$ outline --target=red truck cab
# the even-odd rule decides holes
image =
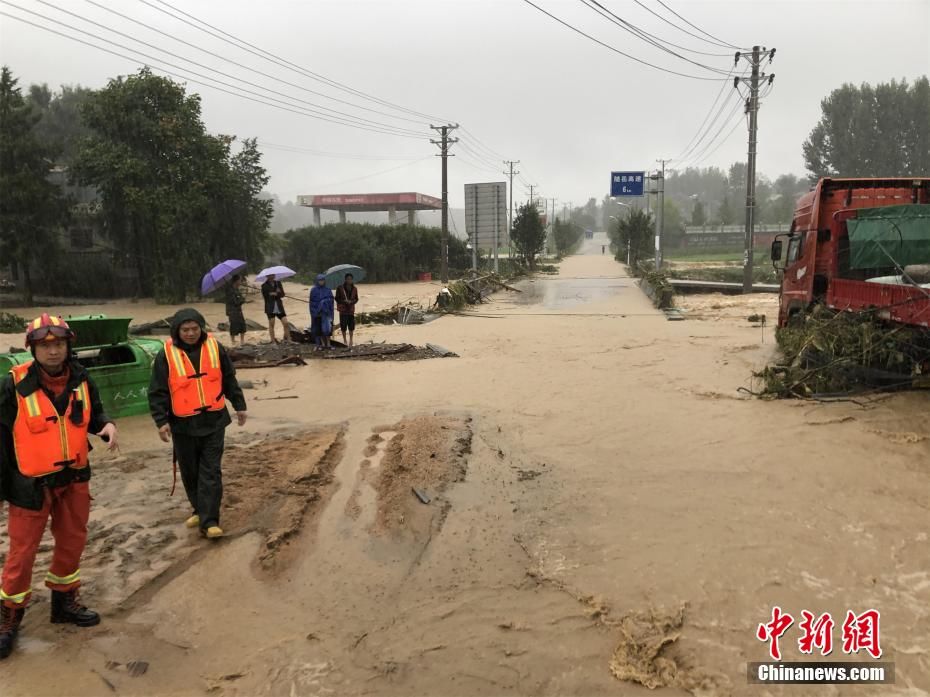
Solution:
[[[906,269],[930,265],[930,177],[909,178],[841,179],[824,178],[798,201],[789,233],[778,235],[772,245],[771,259],[778,269],[786,243],[780,293],[779,326],[785,326],[792,316],[820,303],[838,311],[874,310],[879,319],[925,327],[930,326],[930,283],[913,282]],[[870,244],[869,253],[862,254],[863,244]],[[873,238],[862,243],[863,232]],[[860,229],[851,242],[850,231]]]

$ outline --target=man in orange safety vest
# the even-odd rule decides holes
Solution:
[[[88,434],[92,432],[108,442],[110,450],[117,447],[117,428],[103,411],[97,388],[85,369],[74,359],[72,349],[74,333],[63,319],[45,313],[28,324],[26,342],[34,360],[14,367],[0,382],[0,499],[8,502],[9,551],[3,567],[0,593],[0,659],[10,656],[31,594],[32,571],[37,551],[50,518],[55,547],[45,584],[52,590],[51,621],[86,627],[100,623],[99,615],[78,602],[78,588],[81,583],[80,562],[86,543],[91,498],[89,488],[90,471]]]

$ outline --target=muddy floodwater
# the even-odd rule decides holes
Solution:
[[[95,451],[94,502],[87,555],[82,567],[85,600],[104,615],[100,626],[87,630],[48,624],[47,591],[41,586],[51,546],[46,538],[35,570],[36,602],[27,612],[19,651],[0,667],[2,695],[443,695],[929,695],[930,689],[930,435],[927,392],[884,396],[864,404],[756,400],[736,391],[775,355],[772,335],[745,321],[749,314],[777,315],[775,297],[690,296],[681,300],[687,320],[671,322],[651,305],[622,266],[600,251],[601,237],[561,264],[558,276],[540,276],[494,296],[467,316],[446,317],[424,325],[363,327],[358,340],[440,344],[461,357],[396,363],[330,361],[247,371],[250,422],[228,431],[223,541],[209,544],[184,528],[187,505],[171,488],[170,454],[145,416],[124,419],[121,456]],[[896,663],[895,685],[820,688],[747,685],[746,663],[766,660],[770,646],[755,636],[776,605],[797,619],[780,641],[784,660],[807,660],[798,650],[801,612],[830,613],[836,622],[832,660],[842,660],[842,625],[848,611],[879,610],[882,660]],[[436,295],[437,284],[363,286],[360,310]],[[144,322],[168,314],[164,309],[142,303],[68,309],[131,315]],[[294,299],[286,309],[305,324],[305,304]],[[222,320],[222,305],[206,304],[208,320]],[[250,304],[245,315],[262,321],[259,303]],[[141,676],[126,667],[134,660],[148,663]]]

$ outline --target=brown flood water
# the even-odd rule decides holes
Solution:
[[[84,598],[104,612],[102,625],[85,631],[48,625],[43,559],[36,565],[36,605],[27,612],[19,653],[2,665],[2,693],[6,695],[761,695],[929,695],[930,691],[930,443],[926,392],[886,397],[864,408],[848,403],[766,402],[745,398],[735,391],[774,355],[773,342],[744,320],[749,313],[775,314],[774,298],[687,297],[682,303],[701,319],[669,323],[594,240],[590,252],[565,259],[558,277],[523,282],[524,294],[500,293],[468,317],[447,317],[425,325],[363,328],[359,340],[442,344],[461,358],[396,363],[316,361],[307,366],[241,372],[259,386],[248,392],[250,420],[244,429],[231,429],[226,467],[228,539],[212,545],[183,530],[184,496],[169,498],[170,460],[147,417],[122,421],[123,456],[98,455]],[[774,604],[798,619],[781,641],[786,660],[799,660],[797,623],[802,610],[833,613],[835,646],[840,647],[846,610],[880,609],[883,659],[896,662],[896,685],[822,688],[747,685],[746,662],[766,660],[768,647],[755,638],[757,624],[769,621]],[[361,303],[382,304],[436,293],[436,285],[365,286]],[[110,314],[131,311],[140,322],[166,313],[141,304],[98,308]],[[145,675],[132,678],[123,666],[134,659],[150,663]],[[403,495],[409,485],[426,490],[430,504]],[[209,305],[208,320],[221,319],[222,305]]]

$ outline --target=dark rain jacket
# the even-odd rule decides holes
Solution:
[[[264,301],[264,308],[266,316],[270,317],[282,314],[286,314],[283,305],[284,288],[282,282],[275,280],[276,281],[266,280],[261,287],[261,291]]]
[[[4,376],[0,382],[0,499],[22,508],[40,510],[44,502],[44,488],[64,486],[73,482],[85,482],[91,478],[91,466],[77,469],[70,468],[42,477],[28,477],[21,474],[17,465],[12,430],[18,412],[17,390],[24,396],[43,388],[38,374],[38,364],[34,362],[19,385],[15,385],[11,373]],[[96,385],[82,365],[73,359],[69,363],[70,375],[64,394],[53,402],[59,414],[63,416],[72,392],[86,379],[88,383],[91,411],[91,416],[88,428],[89,433],[97,433],[112,420],[105,414]]]
[[[208,411],[187,418],[177,417],[171,412],[171,400],[168,380],[169,372],[167,357],[163,348],[155,358],[148,396],[151,414],[158,428],[169,423],[173,433],[191,436],[206,436],[226,427],[232,422],[227,408],[213,412]],[[189,308],[178,311],[172,320],[170,331],[175,345],[186,353],[195,369],[199,371],[201,346],[206,337],[206,323],[204,317],[194,309]],[[246,410],[246,403],[237,379],[235,369],[223,346],[219,345],[220,366],[223,376],[223,394],[237,412]],[[191,346],[181,342],[179,334],[180,325],[188,321],[197,321],[202,330],[201,339],[196,345]]]

